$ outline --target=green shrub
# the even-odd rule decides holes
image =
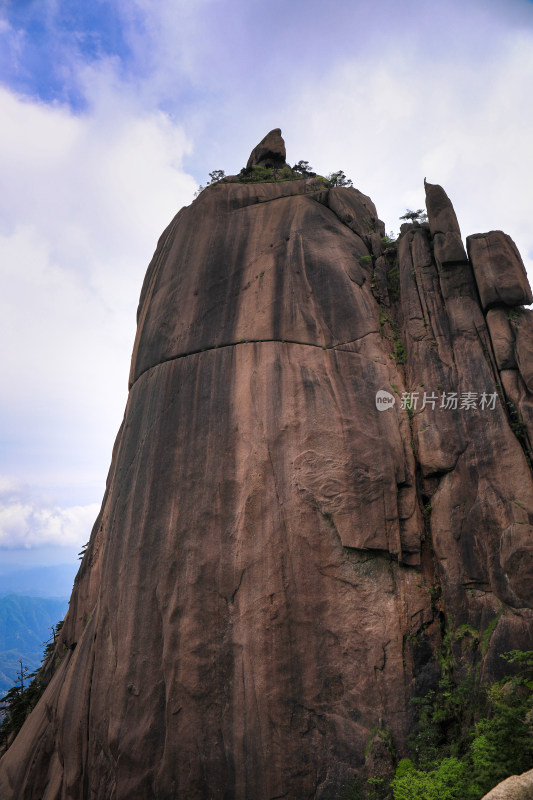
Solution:
[[[289,166],[286,166],[281,169],[279,176],[280,180],[290,180],[295,178],[296,177],[293,172]]]
[[[533,701],[533,680],[526,674],[522,673],[511,678],[507,678],[492,685],[488,691],[488,714],[477,723],[471,747],[471,754],[473,777],[474,782],[484,794],[500,781],[513,774],[519,774],[531,768],[533,761],[533,737],[531,733],[531,722],[528,717],[532,709]],[[519,654],[527,658],[529,653]],[[526,662],[526,671],[531,671]]]
[[[398,219],[411,222],[427,222],[427,213],[423,209],[419,209],[414,211],[407,209],[405,214]]]
[[[402,365],[406,363],[407,359],[407,351],[405,346],[401,340],[396,340],[394,344],[394,358],[397,364]]]
[[[292,171],[301,175],[305,177],[313,177],[317,174],[312,171],[312,169],[308,161],[301,160],[292,167]]]
[[[392,301],[400,300],[400,277],[399,264],[396,259],[387,272],[387,289],[389,297]]]
[[[209,180],[206,185],[212,185],[221,181],[225,178],[225,172],[222,170],[215,170],[209,173]]]
[[[346,177],[345,173],[341,170],[328,174],[327,179],[331,187],[353,187],[353,183],[350,179]]]
[[[418,733],[410,740],[415,762],[405,758],[400,761],[390,785],[394,800],[479,800],[498,783],[513,774],[519,774],[531,768],[533,761],[533,740],[530,717],[533,705],[533,651],[512,651],[501,656],[518,668],[518,674],[484,687],[476,687],[472,673],[456,684],[453,679],[453,670],[447,669],[437,690],[415,701],[419,707]],[[461,627],[454,638],[461,639]],[[441,653],[441,663],[446,657]]]
[[[445,758],[440,764],[437,769],[427,772],[417,769],[413,763],[407,759],[400,762],[394,778],[391,782],[394,800],[466,800],[468,789],[468,777],[467,770],[464,764],[456,758]]]
[[[250,178],[253,182],[274,181],[274,174],[272,168],[262,166],[256,165],[251,168]]]

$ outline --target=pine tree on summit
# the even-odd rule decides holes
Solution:
[[[338,170],[340,171],[334,172],[327,176],[327,179],[332,187],[346,187],[348,188],[353,187],[353,183],[351,179],[347,178],[343,170]]]
[[[308,161],[301,160],[292,167],[292,171],[307,177],[312,177],[316,176],[316,173],[312,171],[312,169]]]
[[[426,213],[423,209],[419,209],[415,211],[409,210],[411,209],[406,209],[406,213],[398,218],[398,219],[413,222],[426,222],[428,218]]]

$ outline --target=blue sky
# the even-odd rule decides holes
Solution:
[[[4,3],[4,19],[10,27],[2,54],[2,79],[15,90],[50,103],[55,101],[68,103],[72,108],[83,109],[85,105],[83,94],[79,92],[75,77],[75,64],[93,61],[115,55],[126,65],[130,53],[117,8],[113,4],[99,0],[92,2],[43,3],[39,0],[17,0]]]
[[[397,230],[404,209],[423,206],[423,179],[443,184],[454,203],[464,235],[501,227],[515,239],[528,268],[533,273],[532,167],[533,5],[529,0],[417,0],[370,2],[359,0],[273,0],[267,5],[256,0],[90,0],[0,0],[0,335],[3,382],[0,388],[0,560],[34,561],[71,559],[88,536],[101,499],[112,446],[124,409],[137,301],[144,273],[160,232],[213,168],[235,173],[244,165],[253,146],[273,127],[282,127],[290,162],[306,159],[322,174],[342,168],[358,188],[372,197],[388,230]]]

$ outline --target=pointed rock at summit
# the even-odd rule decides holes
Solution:
[[[424,182],[428,220],[431,234],[434,238],[433,242],[435,259],[441,271],[457,265],[465,264],[467,257],[462,241],[458,221],[452,204],[445,191],[440,185]]]
[[[283,167],[286,163],[286,152],[285,143],[281,135],[281,129],[277,128],[270,131],[252,151],[247,163],[247,170],[253,166],[274,167]]]
[[[428,216],[430,231],[433,236],[437,233],[448,233],[452,232],[460,235],[460,227],[452,204],[448,196],[445,191],[440,185],[424,182],[426,198],[426,205]]]

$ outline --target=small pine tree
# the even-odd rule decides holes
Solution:
[[[312,177],[316,175],[312,170],[308,161],[301,160],[295,164],[292,168],[293,172],[295,172],[304,176],[308,176]]]
[[[33,673],[29,673],[22,660],[19,660],[19,668],[14,684],[0,700],[5,706],[0,724],[0,745],[7,749],[10,738],[16,736],[27,717],[36,705],[43,692],[45,687],[42,682],[39,669]],[[45,645],[42,661],[42,666],[54,651],[56,642],[56,637],[63,625],[63,620],[51,628],[52,635]]]
[[[327,176],[328,181],[332,187],[353,187],[353,183],[351,179],[347,178],[344,172],[342,170],[334,172]]]
[[[209,179],[210,179],[207,183],[208,186],[219,182],[225,178],[225,172],[222,170],[215,170],[209,173]]]
[[[413,222],[427,222],[427,213],[423,209],[419,209],[415,211],[409,210],[411,209],[406,209],[406,213],[399,218],[401,220]]]

